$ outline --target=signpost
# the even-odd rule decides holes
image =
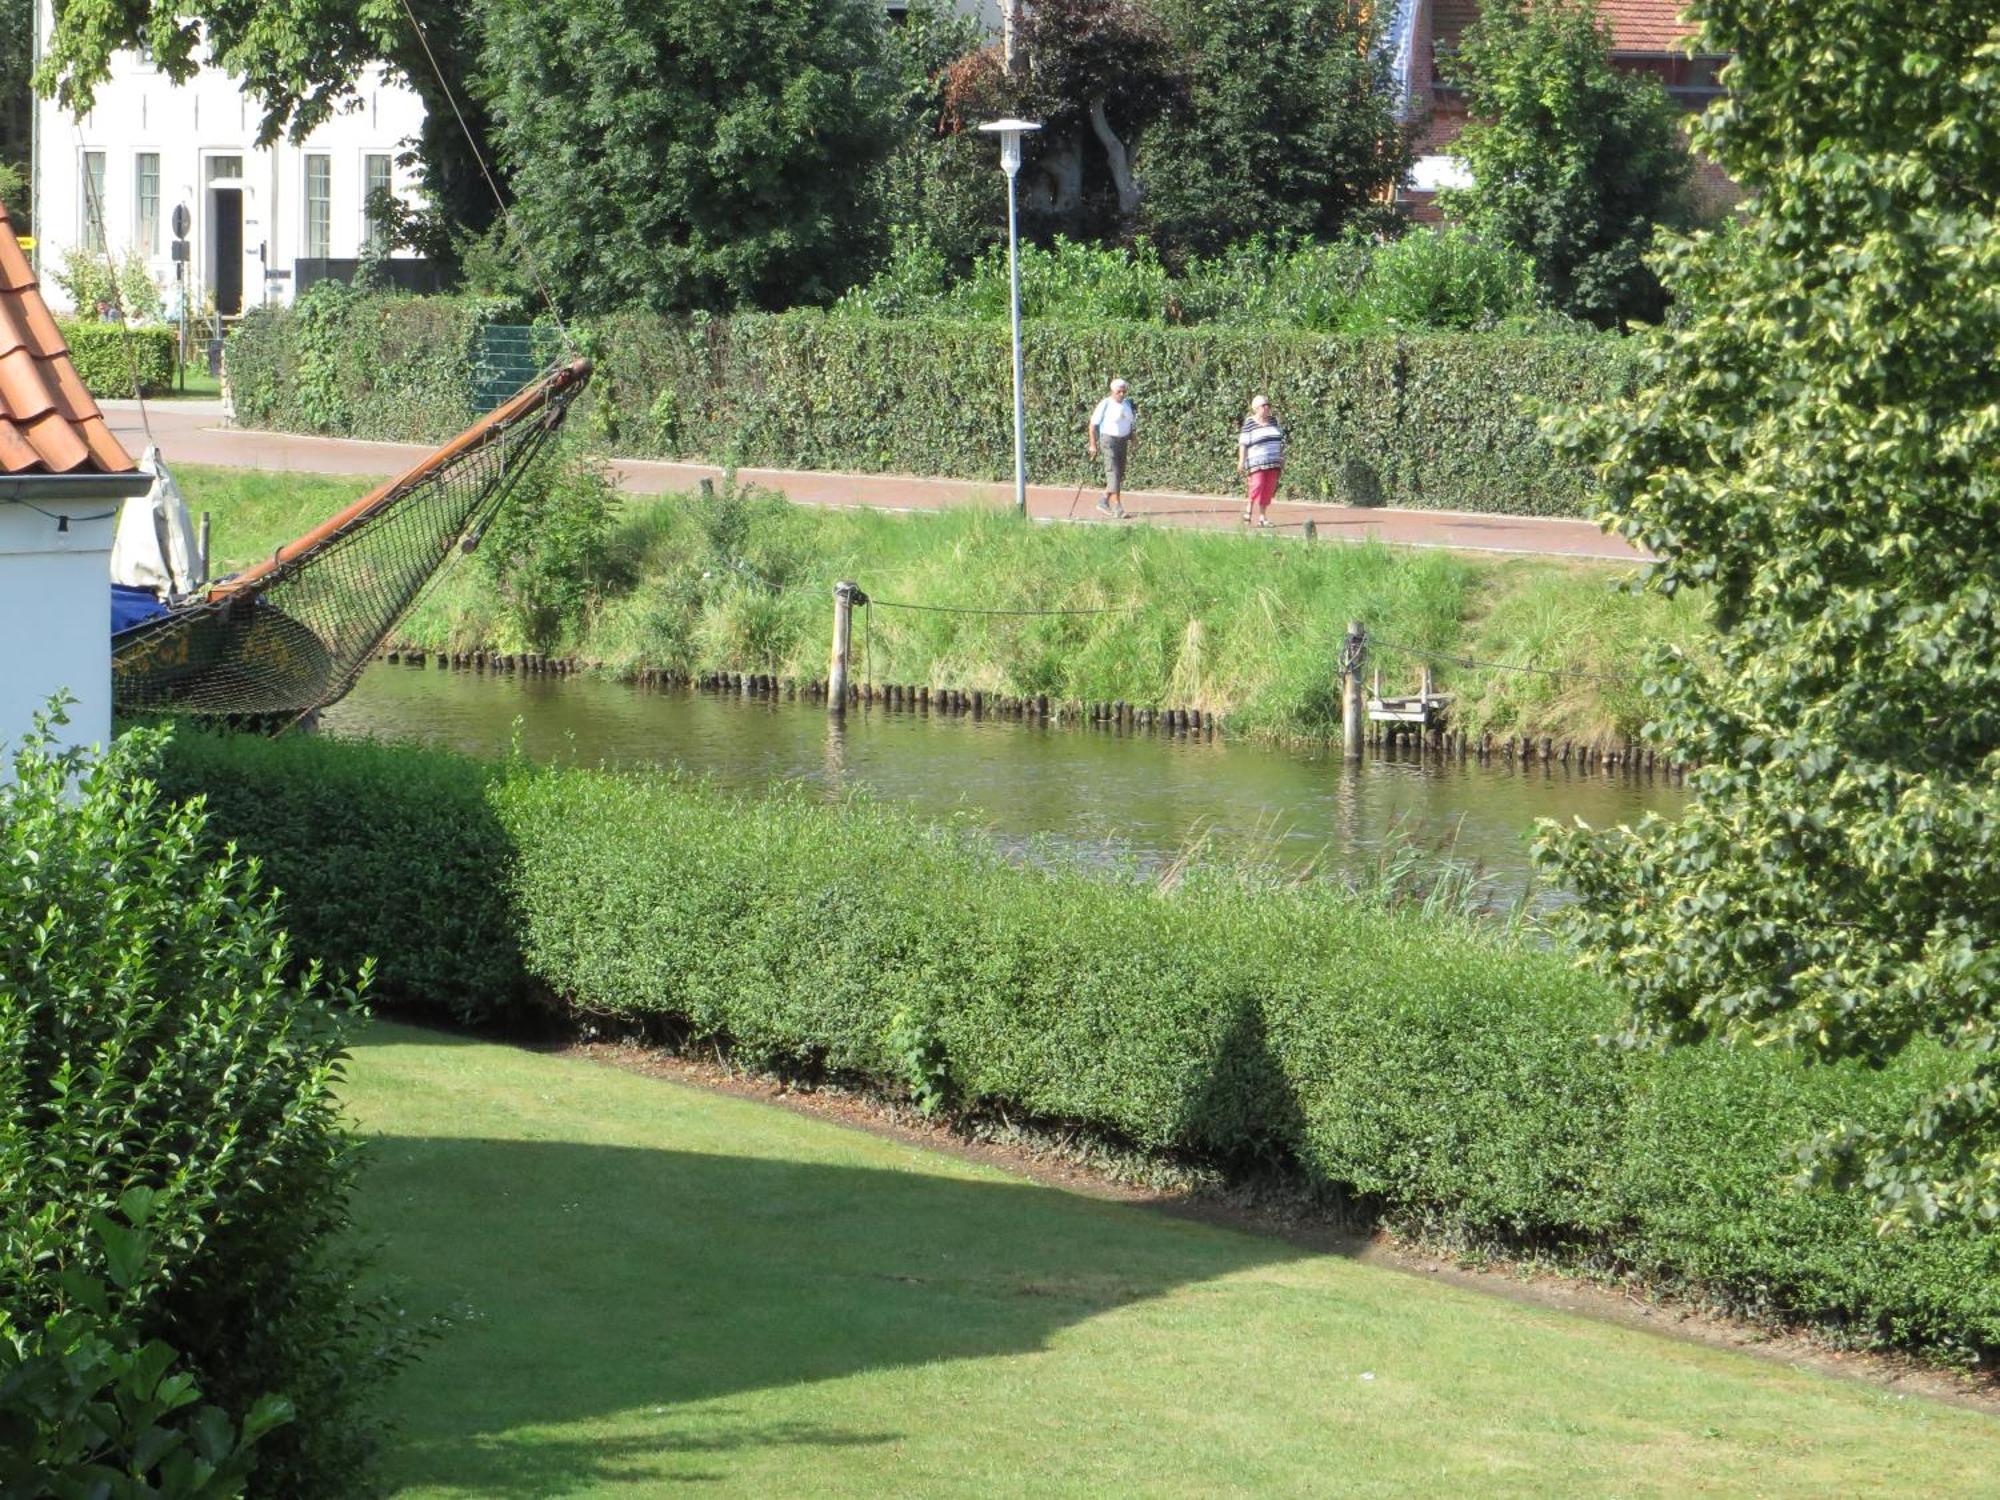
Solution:
[[[169,249],[179,291],[179,321],[178,358],[180,387],[184,391],[188,349],[189,296],[190,292],[187,270],[190,258],[188,235],[191,225],[191,216],[185,203],[174,206],[170,221],[173,238]]]

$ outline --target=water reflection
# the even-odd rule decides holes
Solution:
[[[1407,838],[1426,849],[1480,864],[1499,878],[1503,892],[1520,889],[1529,872],[1527,842],[1536,818],[1579,816],[1601,826],[1680,808],[1683,793],[1663,781],[1584,774],[1557,765],[1372,758],[1357,769],[1346,766],[1336,749],[1272,748],[1108,728],[1071,729],[961,716],[856,708],[837,724],[820,707],[765,699],[643,690],[594,680],[489,676],[378,664],[324,720],[328,732],[428,741],[487,756],[504,752],[516,734],[530,758],[585,764],[675,763],[728,787],[753,790],[798,781],[836,793],[859,787],[935,818],[971,816],[1012,849],[1046,836],[1094,856],[1159,863],[1201,839],[1218,855],[1296,863],[1322,857],[1332,868],[1362,872]]]

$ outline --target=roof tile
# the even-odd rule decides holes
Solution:
[[[30,266],[19,245],[4,203],[0,203],[0,474],[37,473],[129,472],[137,467],[105,424],[98,406],[83,387]]]

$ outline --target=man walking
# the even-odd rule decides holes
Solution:
[[[1127,518],[1122,503],[1122,485],[1127,455],[1135,423],[1135,413],[1127,394],[1127,383],[1122,379],[1112,379],[1107,396],[1098,403],[1091,416],[1088,429],[1088,452],[1095,458],[1102,447],[1106,478],[1105,492],[1096,510],[1117,519]]]

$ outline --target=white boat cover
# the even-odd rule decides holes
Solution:
[[[205,563],[199,554],[190,511],[156,446],[147,446],[139,466],[155,475],[149,494],[124,502],[115,535],[111,559],[111,581],[115,584],[151,589],[165,599],[177,599],[207,583]]]

